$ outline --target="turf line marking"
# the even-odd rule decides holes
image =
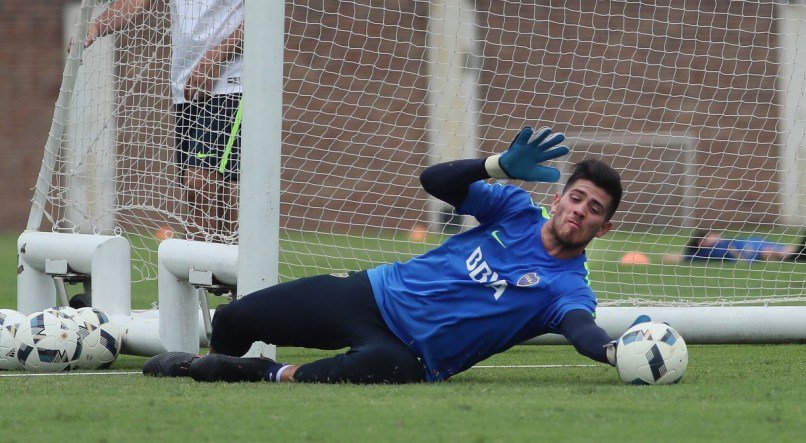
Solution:
[[[111,371],[107,372],[73,372],[51,373],[20,373],[0,374],[0,377],[40,377],[63,376],[99,376],[108,375],[142,375],[142,371]],[[548,368],[585,368],[602,367],[602,365],[572,364],[548,364],[544,365],[477,365],[472,367],[472,369],[497,369],[501,368],[508,369],[515,368],[519,369]]]
[[[560,368],[583,367],[600,367],[603,365],[597,365],[579,364],[575,365],[571,364],[549,364],[545,365],[478,365],[471,367],[474,369],[486,369],[509,368]]]
[[[80,372],[46,373],[22,373],[0,374],[0,377],[37,377],[60,376],[82,376],[105,375],[132,375],[137,374],[142,375],[142,371],[111,371],[107,372]]]

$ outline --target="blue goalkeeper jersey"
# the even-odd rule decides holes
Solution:
[[[571,310],[580,309],[594,313],[597,299],[588,284],[585,254],[571,259],[558,259],[549,255],[542,245],[541,228],[548,219],[548,212],[534,204],[526,190],[513,186],[492,185],[479,181],[472,184],[458,213],[476,216],[480,226],[454,236],[435,249],[408,261],[382,265],[367,272],[381,313],[392,332],[417,352],[426,368],[426,378],[430,381],[446,379],[493,355],[533,337],[556,330],[564,315]]]

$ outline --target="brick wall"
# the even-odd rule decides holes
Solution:
[[[481,83],[488,86],[482,108],[482,121],[487,124],[486,140],[496,141],[500,127],[515,124],[520,120],[553,122],[568,133],[593,132],[605,137],[609,131],[636,134],[687,135],[696,147],[693,190],[697,205],[692,215],[702,227],[775,223],[779,217],[777,162],[776,128],[780,110],[775,94],[777,74],[776,27],[772,2],[727,2],[721,1],[593,2],[582,0],[541,2],[532,7],[494,1],[481,2],[479,9],[491,11],[480,18],[485,44],[485,64]],[[627,183],[624,212],[639,206],[650,213],[663,213],[659,206],[671,203],[638,184]],[[656,167],[649,157],[640,168],[652,172]],[[623,213],[626,221],[636,221],[641,213]],[[614,158],[614,167],[628,163],[628,158]],[[530,79],[511,79],[510,72],[517,72]],[[534,68],[534,75],[522,72],[524,66]],[[510,30],[528,31],[515,36]],[[518,47],[509,43],[517,39]],[[584,72],[582,67],[598,73]]]
[[[0,40],[0,152],[0,231],[19,232],[25,227],[30,206],[32,191],[39,169],[61,81],[65,48],[62,44],[62,9],[68,1],[62,0],[0,1],[0,28],[4,37]]]

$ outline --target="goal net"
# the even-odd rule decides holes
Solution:
[[[280,197],[280,282],[308,275],[361,269],[421,253],[473,224],[432,199],[419,187],[418,173],[435,162],[500,153],[523,125],[548,126],[566,133],[572,152],[567,161],[554,161],[566,179],[572,163],[589,156],[600,157],[622,171],[626,192],[612,232],[589,246],[590,279],[602,305],[711,305],[803,303],[806,264],[776,260],[674,262],[664,254],[680,254],[695,229],[716,230],[728,239],[760,238],[794,248],[800,243],[806,217],[806,121],[801,104],[806,76],[806,8],[798,2],[756,1],[637,1],[296,0],[286,2]],[[55,160],[42,171],[47,185],[33,208],[45,215],[39,230],[122,234],[132,242],[134,281],[155,279],[157,238],[169,231],[177,239],[192,231],[186,192],[175,158],[175,122],[171,94],[171,24],[200,17],[173,17],[169,7],[160,1],[119,33],[102,38],[85,50],[76,69],[74,86],[56,117],[65,130],[52,133],[45,156]],[[548,206],[559,185],[518,183],[533,192],[535,202]],[[237,244],[239,235],[206,231],[202,240]],[[620,261],[627,252],[640,252],[650,263]],[[236,201],[224,199],[216,214],[236,209]],[[95,16],[108,4],[97,2]]]

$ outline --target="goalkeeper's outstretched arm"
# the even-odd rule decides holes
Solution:
[[[424,190],[433,196],[459,209],[467,196],[469,186],[476,181],[491,178],[484,167],[485,159],[473,159],[469,160],[458,160],[434,165],[424,170],[419,177]]]
[[[565,314],[563,319],[557,327],[560,331],[572,344],[579,353],[587,357],[597,361],[615,366],[615,356],[611,345],[611,340],[607,333],[595,323],[594,318],[589,312],[580,309],[578,310],[572,310]]]
[[[543,162],[565,155],[569,152],[567,147],[559,145],[564,139],[563,133],[554,133],[548,128],[543,128],[536,132],[527,126],[520,131],[505,152],[482,159],[460,160],[437,164],[426,169],[420,176],[422,186],[430,194],[450,204],[458,209],[466,199],[469,185],[476,181],[489,178],[512,179],[531,181],[554,182],[560,178],[560,172],[555,168],[542,165]]]

